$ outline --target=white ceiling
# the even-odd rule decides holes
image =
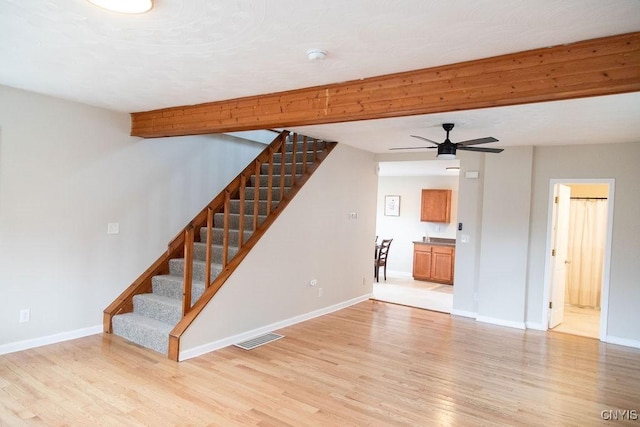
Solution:
[[[344,81],[435,66],[640,30],[640,0],[447,0],[315,0],[156,0],[151,12],[140,15],[122,15],[101,10],[84,0],[0,0],[0,84],[11,86],[124,112],[131,112],[235,98]],[[424,145],[407,135],[415,134],[439,141],[444,140],[443,121],[457,124],[451,135],[452,142],[488,136],[501,140],[489,146],[640,142],[640,93],[411,117],[296,128],[312,136],[327,138],[382,154],[390,147]],[[314,47],[329,51],[325,61],[308,61],[306,51]]]

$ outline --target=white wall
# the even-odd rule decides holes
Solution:
[[[373,154],[344,145],[338,145],[272,225],[205,309],[184,334],[181,341],[180,358],[190,357],[231,343],[230,337],[246,334],[269,325],[283,322],[352,301],[368,297],[372,291],[376,195],[377,179]],[[311,279],[317,279],[317,287],[308,286]],[[348,219],[351,212],[359,214],[356,220]],[[319,288],[323,289],[323,295],[319,297]]]
[[[422,240],[422,236],[449,238],[456,238],[458,207],[458,175],[453,176],[403,176],[399,177],[387,176],[380,176],[378,182],[376,235],[381,239],[393,238],[388,260],[387,270],[398,274],[412,276],[413,264],[413,241]],[[452,189],[451,221],[449,224],[424,222],[420,222],[421,200],[421,189]],[[384,201],[386,195],[400,195],[400,216],[384,216]]]
[[[0,290],[0,351],[41,342],[52,336],[63,337],[89,331],[100,331],[103,309],[154,261],[164,251],[169,240],[265,146],[226,136],[207,136],[142,140],[129,136],[130,120],[129,115],[0,86]],[[19,311],[28,307],[31,311],[31,322],[19,324]],[[108,222],[120,223],[120,235],[106,235]]]

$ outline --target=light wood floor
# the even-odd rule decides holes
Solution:
[[[287,337],[251,351],[231,347],[177,364],[114,336],[99,335],[6,355],[0,357],[0,426],[41,425],[54,426],[135,425],[211,425],[374,426],[397,425],[417,426],[516,425],[613,425],[601,420],[601,411],[611,409],[640,409],[640,350],[617,346],[578,336],[520,330],[490,325],[444,314],[368,300],[350,308],[277,331]]]

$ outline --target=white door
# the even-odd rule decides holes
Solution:
[[[565,298],[565,288],[567,269],[568,236],[570,215],[569,211],[570,205],[570,189],[567,185],[557,184],[554,189],[555,196],[554,200],[553,241],[551,283],[551,295],[549,317],[549,328],[553,328],[563,322]]]

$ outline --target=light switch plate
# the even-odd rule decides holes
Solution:
[[[477,179],[479,176],[479,172],[477,171],[469,171],[465,172],[465,178],[472,179]]]
[[[461,237],[461,242],[464,243],[468,243],[470,240],[470,236],[465,234],[463,234],[459,237]]]
[[[119,234],[119,223],[108,223],[107,230],[107,234]]]

